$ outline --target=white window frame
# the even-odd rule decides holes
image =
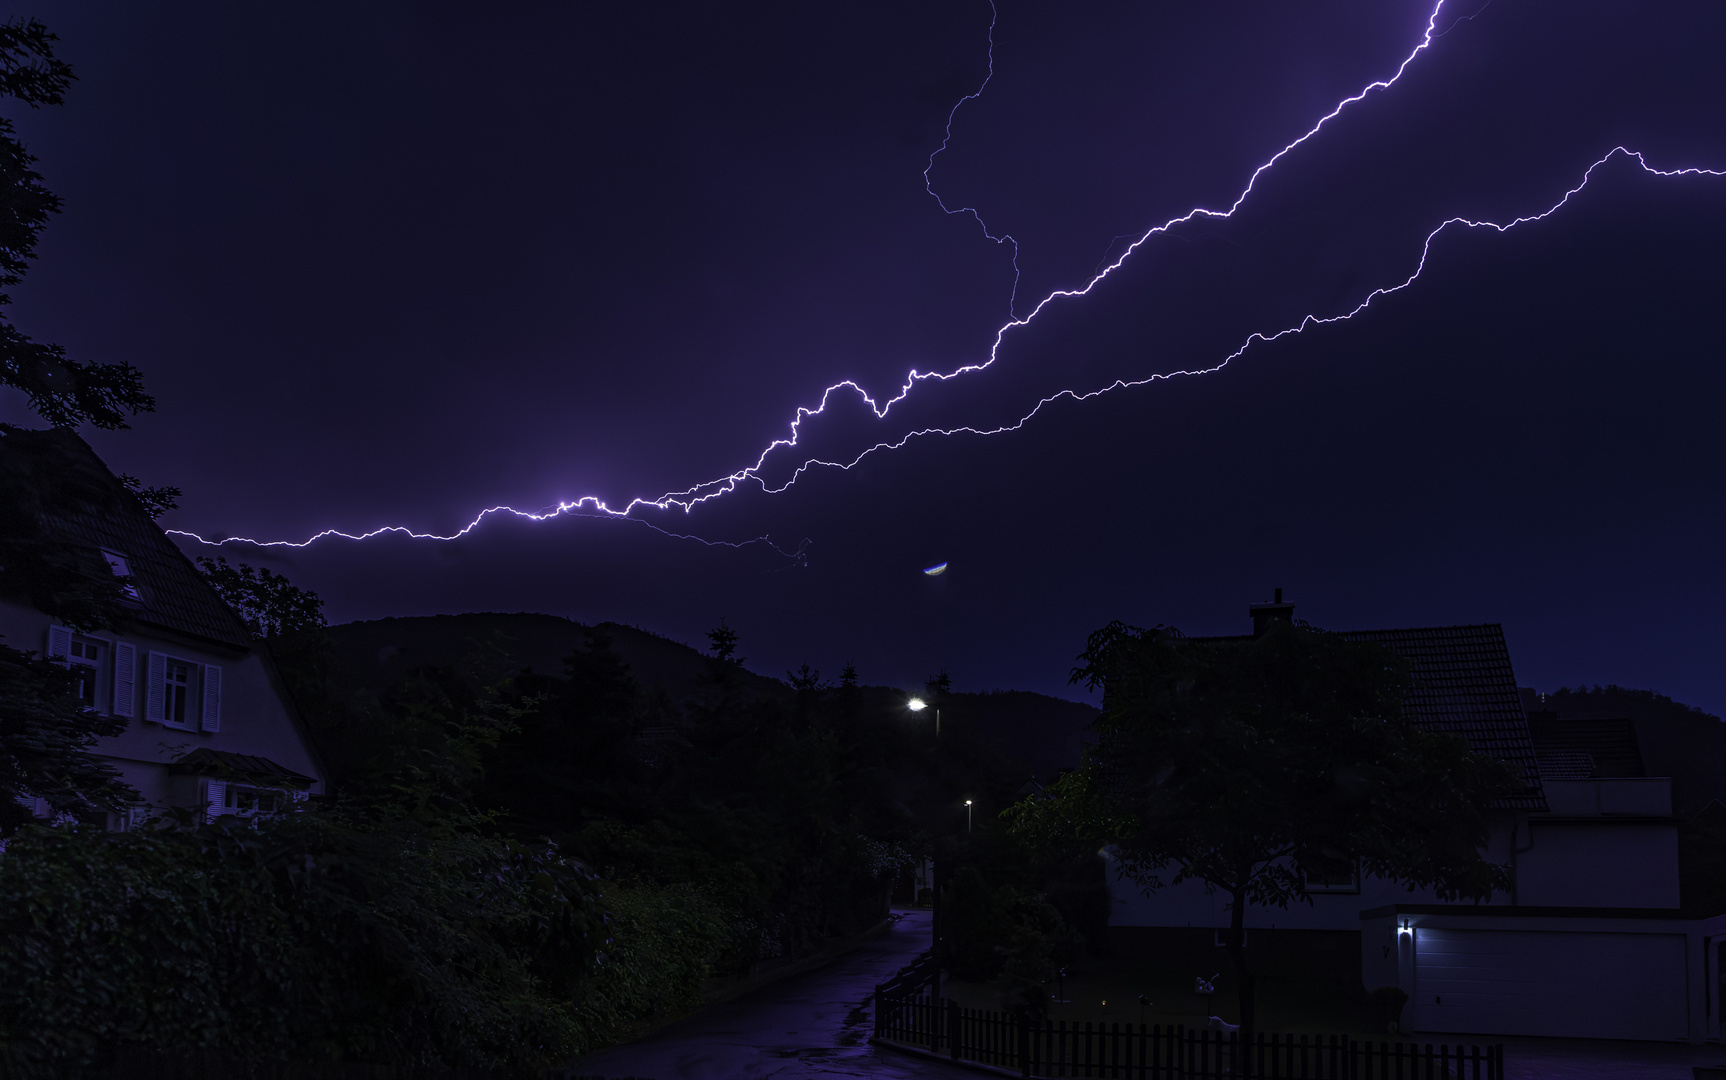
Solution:
[[[136,698],[136,646],[116,639],[83,633],[66,626],[52,625],[48,629],[46,654],[49,660],[70,670],[73,666],[92,668],[96,673],[96,693],[92,711],[128,718],[135,716]],[[94,644],[105,652],[93,662],[87,657],[71,655],[71,651],[75,642]]]
[[[291,788],[273,787],[235,781],[208,779],[203,783],[202,794],[207,820],[222,816],[236,816],[252,818],[269,818],[298,811],[306,798],[305,793]],[[260,794],[272,797],[277,805],[272,809],[259,809],[255,800]],[[250,795],[254,804],[250,807],[242,806]]]
[[[147,688],[145,718],[174,730],[214,732],[219,731],[221,668],[217,665],[204,664],[179,656],[152,651],[147,656]],[[186,681],[183,685],[186,689],[185,720],[177,721],[170,718],[167,671],[169,663],[186,667]]]
[[[89,712],[106,713],[110,711],[106,706],[112,706],[112,689],[104,675],[111,673],[114,643],[110,640],[75,632],[70,637],[69,645],[74,654],[69,654],[64,658],[64,665],[68,670],[85,669],[90,673],[91,699],[85,707]],[[79,650],[93,645],[98,652],[96,658],[75,654]]]

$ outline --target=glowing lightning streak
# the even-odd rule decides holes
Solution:
[[[1045,308],[1056,301],[1087,296],[1152,238],[1201,218],[1229,220],[1251,196],[1261,176],[1317,134],[1348,107],[1394,85],[1439,35],[1434,32],[1444,2],[1440,0],[1429,16],[1421,39],[1389,78],[1377,80],[1341,101],[1304,133],[1256,168],[1228,210],[1197,208],[1146,231],[1080,288],[1054,290],[1023,316],[1012,315],[996,332],[986,360],[942,372],[910,371],[897,394],[881,403],[850,379],[824,389],[818,407],[798,407],[786,437],[770,441],[753,464],[715,480],[653,498],[633,498],[622,509],[614,509],[596,496],[582,497],[537,513],[501,506],[488,508],[459,530],[446,535],[388,526],[356,534],[328,528],[302,541],[207,540],[191,532],[169,531],[213,546],[237,541],[264,547],[305,547],[326,537],[365,540],[388,533],[419,539],[450,541],[466,536],[490,516],[506,514],[539,522],[564,515],[631,520],[677,538],[736,548],[769,542],[766,537],[735,543],[673,533],[629,516],[638,508],[693,510],[698,505],[733,492],[744,482],[755,482],[767,493],[782,493],[813,466],[849,469],[877,451],[901,448],[915,438],[931,435],[994,435],[1019,430],[1047,405],[1064,397],[1080,402],[1114,391],[1181,377],[1215,373],[1259,342],[1272,342],[1307,329],[1353,319],[1379,298],[1406,289],[1422,275],[1434,240],[1449,227],[1490,228],[1502,233],[1524,223],[1542,220],[1563,207],[1590,182],[1595,170],[1619,154],[1635,159],[1644,171],[1663,178],[1689,175],[1726,176],[1726,170],[1691,168],[1663,170],[1650,166],[1642,155],[1619,145],[1589,167],[1579,183],[1548,209],[1501,224],[1458,217],[1448,218],[1426,236],[1416,268],[1402,283],[1376,289],[1351,310],[1331,316],[1307,315],[1296,325],[1272,332],[1253,332],[1239,348],[1210,367],[1156,374],[1135,380],[1120,379],[1091,391],[1063,390],[1043,398],[1016,422],[992,428],[962,427],[917,429],[894,441],[879,442],[844,462],[807,459],[777,488],[760,478],[768,457],[778,450],[798,447],[804,420],[823,415],[836,392],[851,391],[881,420],[923,380],[951,380],[992,367],[1008,333],[1033,321]],[[961,99],[948,115],[946,135],[924,170],[926,188],[947,215],[972,215],[992,242],[1013,244],[1016,294],[1017,280],[1017,245],[1010,235],[993,236],[974,207],[950,209],[934,191],[929,178],[935,159],[950,144],[952,119],[963,104],[978,97],[993,76],[993,18],[991,19],[989,72],[977,90]],[[801,558],[804,544],[792,553],[773,547],[788,557]]]
[[[1239,348],[1211,367],[1154,374],[1137,380],[1116,380],[1109,385],[1086,392],[1063,390],[1039,400],[1036,405],[1016,422],[988,429],[969,427],[920,429],[908,433],[897,441],[877,443],[844,463],[810,459],[798,467],[789,481],[777,488],[763,486],[764,490],[774,494],[789,488],[802,473],[815,465],[849,469],[876,451],[902,448],[915,438],[927,435],[993,435],[1019,430],[1046,405],[1066,397],[1079,403],[1119,389],[1129,389],[1179,377],[1211,374],[1223,369],[1257,343],[1270,343],[1315,327],[1347,321],[1364,312],[1375,300],[1401,291],[1412,285],[1424,271],[1434,240],[1449,227],[1489,228],[1501,234],[1521,224],[1540,221],[1557,212],[1585,188],[1595,171],[1619,154],[1635,160],[1646,173],[1665,178],[1684,176],[1726,177],[1726,171],[1696,167],[1662,170],[1649,165],[1642,154],[1619,146],[1588,167],[1579,183],[1548,209],[1503,223],[1457,217],[1447,219],[1427,235],[1415,270],[1403,282],[1373,290],[1364,300],[1346,312],[1330,316],[1305,315],[1298,324],[1273,332],[1254,332]]]

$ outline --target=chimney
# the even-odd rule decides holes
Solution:
[[[1279,587],[1274,590],[1274,600],[1269,603],[1250,604],[1249,611],[1253,621],[1253,637],[1257,638],[1267,632],[1274,621],[1292,622],[1294,604],[1283,602],[1283,589]]]

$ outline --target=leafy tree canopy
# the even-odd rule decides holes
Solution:
[[[1085,768],[1052,786],[1052,798],[1029,798],[1009,811],[1015,827],[1027,836],[1114,841],[1122,870],[1148,892],[1193,879],[1230,896],[1236,966],[1241,972],[1242,1023],[1252,1025],[1252,980],[1239,944],[1247,904],[1284,907],[1306,897],[1306,875],[1341,868],[1434,891],[1441,899],[1485,899],[1509,885],[1508,872],[1480,857],[1489,836],[1488,810],[1494,800],[1521,790],[1508,766],[1476,756],[1460,739],[1434,733],[1403,717],[1400,704],[1410,681],[1406,663],[1380,644],[1354,641],[1303,624],[1279,623],[1255,639],[1193,639],[1167,628],[1144,630],[1115,623],[1091,635],[1072,680],[1105,691],[1099,746]]]
[[[98,738],[120,734],[127,722],[87,709],[74,690],[72,672],[35,655],[0,645],[0,835],[9,835],[32,817],[20,799],[45,798],[54,813],[99,820],[108,810],[116,810],[139,798],[108,762],[89,753]]]
[[[51,425],[64,428],[86,423],[102,428],[124,428],[127,415],[154,410],[154,401],[143,389],[141,372],[127,363],[86,363],[69,358],[61,346],[33,341],[0,315],[0,385],[18,389],[27,396],[31,409]],[[0,288],[16,285],[28,270],[42,229],[61,206],[60,198],[47,189],[33,166],[36,160],[16,137],[13,123],[0,117]],[[64,91],[75,78],[69,66],[53,55],[54,34],[34,18],[0,23],[0,95],[33,107],[62,104]],[[10,303],[10,296],[0,292],[0,308]]]
[[[244,622],[254,638],[263,639],[282,635],[323,629],[326,623],[321,611],[323,602],[315,592],[292,585],[286,577],[264,568],[255,569],[248,564],[230,565],[224,557],[198,557],[197,562],[205,577],[223,600]]]

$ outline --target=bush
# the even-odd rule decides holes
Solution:
[[[716,960],[725,949],[733,928],[711,900],[694,886],[607,885],[604,900],[613,917],[611,946],[601,956],[597,972],[575,1010],[579,1045],[575,1053],[584,1053],[621,1040],[645,1022],[687,1011],[701,1005]]]
[[[1373,989],[1368,995],[1368,1008],[1378,1029],[1386,1032],[1393,1033],[1398,1032],[1402,1013],[1408,999],[1407,993],[1398,987],[1384,986]]]
[[[200,827],[183,822],[122,834],[29,826],[10,839],[0,859],[0,1032],[11,1072],[49,1074],[95,1066],[123,1045],[176,1056],[220,1055],[237,1061],[340,1060],[527,1074],[569,1057],[582,1043],[575,1003],[608,936],[597,892],[580,865],[551,851],[487,839],[472,829],[309,813],[253,826],[228,817]]]

